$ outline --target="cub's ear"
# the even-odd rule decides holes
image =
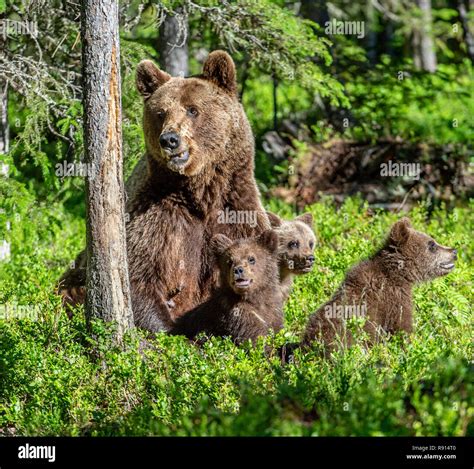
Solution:
[[[258,236],[257,240],[260,245],[266,249],[271,253],[275,253],[277,251],[278,245],[278,236],[276,232],[272,230],[267,230],[262,233],[262,234]]]
[[[233,243],[233,241],[226,236],[222,234],[217,234],[212,237],[210,245],[211,245],[211,250],[219,255],[223,254]]]
[[[151,60],[143,60],[138,65],[136,73],[136,85],[139,92],[145,100],[146,99],[151,96],[155,90],[169,80],[171,76],[165,72],[161,71]]]
[[[235,95],[237,89],[235,64],[229,54],[221,50],[217,50],[210,53],[203,66],[203,77],[208,80],[213,82],[225,91]]]
[[[390,233],[390,239],[395,243],[400,245],[405,243],[408,239],[409,235],[409,231],[411,227],[411,223],[408,217],[404,217],[396,222],[392,227]]]
[[[277,215],[267,211],[266,213],[270,222],[272,228],[276,228],[281,226],[282,225],[282,221],[278,215],[277,217]]]
[[[311,213],[307,212],[295,218],[295,221],[298,221],[303,223],[307,225],[311,228],[313,228],[313,217]]]

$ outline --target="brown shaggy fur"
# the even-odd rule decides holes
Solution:
[[[413,326],[412,309],[412,288],[415,283],[426,281],[445,275],[451,271],[457,256],[456,250],[438,244],[429,236],[413,229],[408,218],[403,218],[394,224],[384,247],[368,260],[362,262],[349,271],[342,285],[333,298],[310,317],[304,336],[303,345],[307,345],[316,340],[321,340],[331,351],[337,344],[350,345],[352,339],[345,326],[345,319],[361,313],[368,318],[363,329],[368,333],[371,344],[379,337],[379,333],[394,333],[398,331],[412,332]]]
[[[127,228],[127,245],[133,310],[136,325],[152,331],[167,329],[174,319],[206,299],[217,278],[217,267],[208,251],[208,245],[214,234],[221,233],[232,239],[258,235],[271,226],[261,204],[254,176],[254,141],[248,121],[236,94],[235,67],[229,55],[222,51],[213,51],[207,59],[201,75],[189,78],[171,77],[147,60],[140,63],[137,70],[137,87],[144,99],[144,117],[143,121],[148,163],[148,175],[128,205],[130,218]],[[66,302],[74,303],[73,289],[85,285],[85,263],[82,255],[74,269],[67,272],[61,280],[62,294]],[[255,222],[223,223],[219,216],[225,211],[255,213]],[[160,135],[172,131],[179,135],[181,143],[172,153],[160,146]]]
[[[278,238],[275,232],[269,230],[256,237],[233,241],[223,235],[216,235],[211,242],[220,267],[221,280],[220,285],[208,301],[178,319],[172,333],[176,335],[184,335],[191,339],[201,332],[216,336],[230,336],[237,343],[249,340],[255,341],[258,337],[267,335],[270,330],[278,331],[283,327],[282,299],[279,285],[277,252]]]
[[[311,213],[306,213],[297,217],[291,221],[282,220],[276,215],[270,212],[267,212],[272,227],[278,235],[279,239],[278,255],[279,259],[279,270],[281,290],[285,302],[289,297],[295,276],[305,274],[311,271],[314,263],[314,251],[316,240],[312,227],[313,223],[313,219]]]

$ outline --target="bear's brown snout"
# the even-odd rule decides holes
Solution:
[[[172,151],[178,148],[179,147],[181,143],[181,139],[179,135],[175,132],[171,131],[172,132],[166,132],[162,134],[161,135],[159,139],[160,145],[161,146],[163,150]]]
[[[189,160],[190,156],[189,149],[182,148],[182,140],[179,134],[174,131],[168,131],[162,133],[159,139],[161,149],[167,156],[168,163],[167,164],[168,168],[177,172],[182,172]]]
[[[232,287],[236,293],[241,293],[243,289],[247,289],[253,283],[252,274],[246,267],[244,264],[233,265],[231,272],[231,279],[232,277],[231,283]]]
[[[448,248],[446,254],[442,256],[440,264],[440,267],[444,270],[451,270],[454,268],[454,264],[457,259],[457,250],[455,249]]]
[[[244,288],[248,287],[252,283],[252,279],[248,278],[247,272],[243,266],[238,266],[234,268],[234,285],[238,288]]]

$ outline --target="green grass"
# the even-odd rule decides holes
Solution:
[[[277,357],[265,357],[262,343],[256,348],[234,346],[230,341],[214,338],[198,349],[183,338],[159,334],[146,351],[139,351],[141,333],[129,336],[124,351],[111,347],[106,326],[97,322],[92,335],[87,329],[81,314],[68,321],[53,290],[54,283],[85,242],[83,223],[77,216],[68,215],[59,204],[40,204],[26,193],[20,198],[13,192],[0,202],[6,214],[19,213],[9,232],[0,230],[0,239],[7,237],[12,242],[12,260],[0,265],[0,304],[34,305],[39,312],[38,319],[0,320],[0,430],[22,435],[474,435],[474,387],[472,302],[473,205],[448,212],[442,208],[434,212],[428,221],[424,207],[415,208],[410,214],[415,227],[425,230],[443,244],[458,247],[460,254],[456,270],[448,276],[415,288],[415,332],[409,342],[399,335],[367,352],[358,346],[323,361],[315,352],[297,352],[291,365],[282,366]],[[266,342],[276,345],[296,340],[309,314],[330,297],[350,266],[375,250],[398,215],[380,212],[372,216],[360,200],[351,198],[338,211],[328,199],[309,208],[314,215],[319,241],[314,272],[298,279],[286,308],[286,329]]]

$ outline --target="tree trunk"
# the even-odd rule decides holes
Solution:
[[[273,100],[273,129],[274,131],[278,131],[278,98],[277,94],[278,82],[275,76],[274,75],[272,80],[273,86],[272,94]]]
[[[387,17],[387,19],[383,21],[383,28],[380,41],[382,42],[381,46],[383,53],[384,53],[392,57],[395,57],[393,45],[394,29],[394,25],[391,19]]]
[[[9,149],[9,133],[8,110],[8,87],[7,83],[0,79],[0,154],[4,154],[8,153]]]
[[[8,153],[9,149],[9,132],[8,109],[8,85],[6,81],[0,77],[0,154],[4,154]],[[6,52],[7,42],[5,36],[2,34],[0,34],[0,53],[3,54]],[[0,21],[4,20],[5,16],[4,14],[0,14]]]
[[[302,0],[301,3],[300,12],[302,17],[310,20],[318,24],[324,28],[325,24],[330,20],[326,2],[325,0]]]
[[[372,0],[367,0],[366,7],[367,29],[367,37],[366,41],[367,47],[367,56],[371,65],[375,64],[377,60],[377,36],[376,27],[377,15],[375,9],[373,5]]]
[[[422,23],[419,32],[419,63],[415,65],[424,70],[432,73],[436,71],[437,66],[437,62],[434,43],[432,35],[432,23],[431,4],[431,0],[417,0],[417,5],[420,9],[422,13]]]
[[[413,55],[413,59],[414,65],[416,69],[421,69],[422,67],[422,63],[420,45],[420,33],[418,30],[414,30],[413,33],[412,39]]]
[[[158,50],[160,58],[160,67],[172,76],[188,76],[188,18],[184,9],[181,8],[176,10],[174,16],[167,15],[159,29],[158,46]]]
[[[468,16],[468,10],[469,6],[467,1],[463,0],[457,0],[457,8],[458,12],[461,22],[463,28],[464,38],[466,45],[468,57],[470,58],[471,62],[474,62],[474,38],[472,33],[471,33]]]
[[[124,205],[124,193],[122,169],[120,51],[118,23],[118,0],[83,0],[82,9],[83,87],[85,158],[88,168],[88,176],[86,180],[87,275],[85,309],[87,319],[99,318],[116,323],[115,338],[120,341],[124,333],[133,326],[126,248]]]

